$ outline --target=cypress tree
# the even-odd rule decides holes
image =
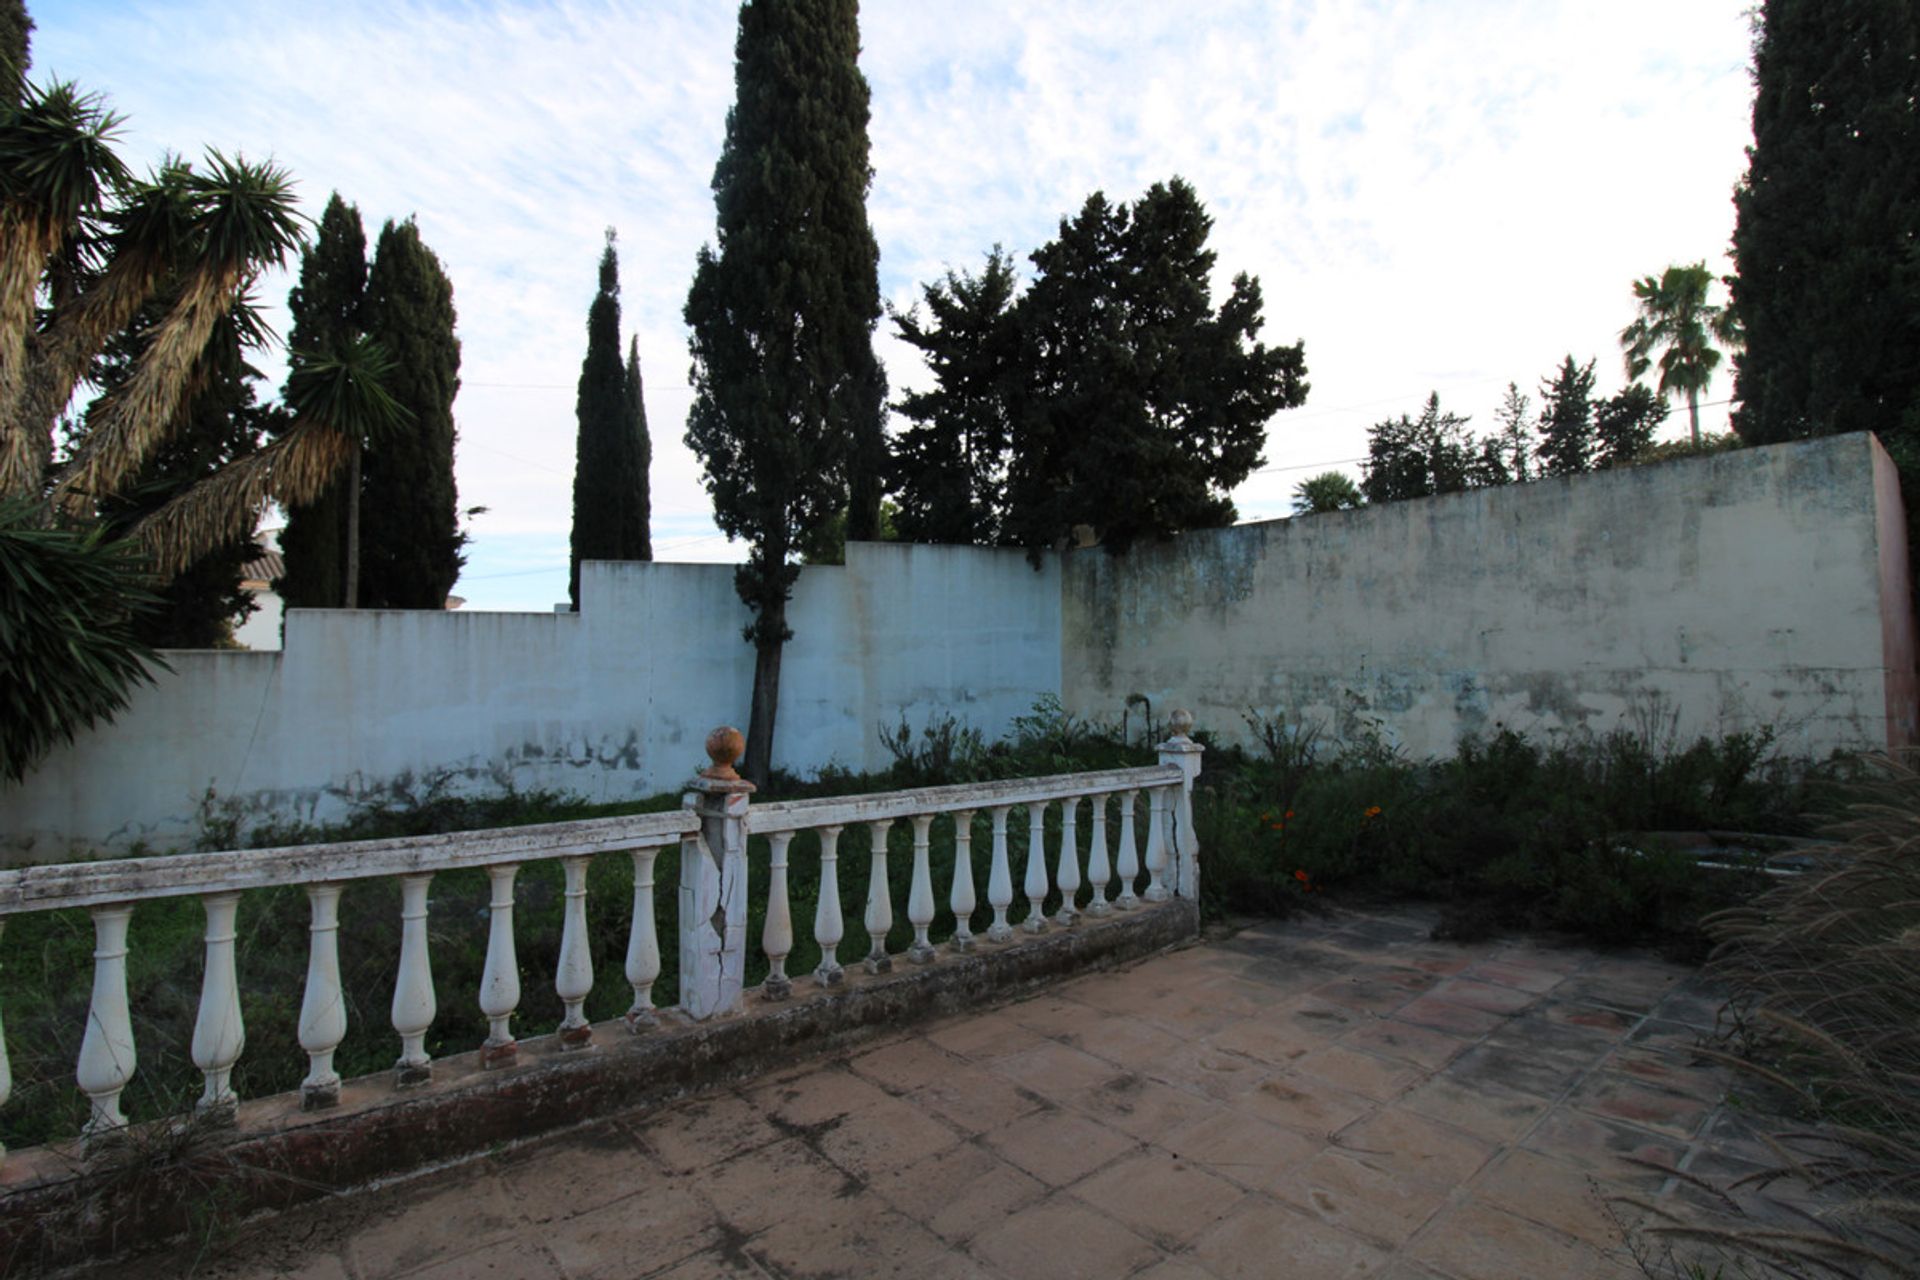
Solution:
[[[574,609],[579,608],[579,567],[582,560],[650,560],[647,477],[650,449],[646,434],[637,344],[631,346],[623,368],[619,349],[620,311],[617,255],[611,228],[599,267],[599,287],[588,313],[588,345],[578,384],[576,411],[578,427],[568,596]]]
[[[1754,68],[1753,143],[1747,173],[1735,192],[1733,310],[1746,331],[1746,349],[1735,357],[1735,430],[1752,444],[1862,429],[1882,433],[1909,476],[1920,475],[1920,437],[1920,407],[1920,186],[1920,7],[1910,0],[1765,0],[1760,9]]]
[[[1593,404],[1594,360],[1581,367],[1570,353],[1553,378],[1541,384],[1543,405],[1540,420],[1540,437],[1536,452],[1544,475],[1558,476],[1582,473],[1591,469],[1594,446]]]
[[[339,356],[363,331],[363,307],[367,281],[366,238],[359,210],[334,192],[325,207],[314,244],[302,253],[299,282],[288,296],[292,322],[288,349],[301,356]],[[287,511],[280,542],[285,573],[274,585],[287,608],[338,608],[344,605],[349,468],[312,504]]]
[[[631,505],[635,538],[632,558],[647,562],[653,559],[650,534],[650,484],[651,444],[644,403],[644,389],[636,338],[630,341],[626,372],[627,407],[630,437],[634,443],[634,467],[637,486]]]
[[[366,608],[442,609],[459,574],[465,537],[459,530],[453,460],[456,431],[451,408],[459,385],[460,344],[456,336],[452,287],[436,255],[421,240],[413,219],[384,224],[368,276],[364,315],[368,331],[395,363],[388,390],[408,416],[404,426],[366,448],[361,495],[361,571],[359,605]]]
[[[701,249],[684,314],[691,331],[693,397],[686,442],[701,460],[719,528],[750,543],[749,558],[736,575],[737,590],[755,616],[746,633],[757,653],[745,759],[748,778],[764,784],[770,768],[788,599],[799,572],[793,557],[849,498],[848,474],[868,465],[859,449],[869,416],[879,411],[871,333],[879,315],[876,244],[867,219],[869,89],[857,65],[859,42],[856,0],[747,0],[740,11],[736,53],[736,96],[712,183],[717,211],[717,245]]]
[[[0,0],[0,103],[17,104],[21,101],[30,64],[30,36],[34,26],[26,11],[23,0]]]

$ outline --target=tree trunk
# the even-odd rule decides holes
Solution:
[[[757,787],[764,789],[768,783],[778,698],[783,641],[763,637],[756,639],[756,659],[746,739],[744,776]],[[777,638],[783,631],[785,605],[783,600],[776,610],[762,617],[771,624],[770,633]]]
[[[1688,388],[1688,400],[1690,416],[1691,440],[1693,446],[1698,447],[1701,442],[1701,435],[1698,410],[1698,390],[1694,388]]]
[[[345,576],[343,608],[356,608],[358,604],[360,558],[360,490],[362,446],[356,443],[350,458],[347,491],[347,528],[345,554]]]

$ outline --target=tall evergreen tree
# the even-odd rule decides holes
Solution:
[[[650,529],[651,510],[650,491],[651,443],[645,408],[644,386],[636,339],[630,339],[626,370],[627,410],[630,436],[636,443],[634,466],[638,485],[632,501],[637,537],[631,558],[647,562],[653,559]]]
[[[693,399],[686,440],[701,462],[720,528],[750,543],[749,558],[735,576],[740,595],[755,616],[746,633],[757,654],[745,758],[748,778],[764,783],[770,768],[788,599],[799,570],[793,559],[816,529],[846,503],[867,414],[878,411],[871,334],[879,315],[876,244],[867,219],[869,89],[858,67],[857,0],[747,0],[740,10],[736,54],[736,98],[713,179],[718,245],[701,248],[685,311],[691,337]]]
[[[1465,428],[1469,418],[1441,410],[1436,392],[1431,394],[1419,419],[1411,419],[1406,415],[1376,423],[1369,430],[1369,456],[1363,467],[1362,491],[1369,502],[1378,503],[1458,492],[1471,487],[1475,477],[1475,453]]]
[[[579,606],[579,567],[582,560],[648,560],[647,444],[636,346],[630,348],[627,366],[622,365],[619,342],[620,316],[618,269],[614,232],[609,228],[599,270],[599,286],[588,313],[588,345],[579,380],[576,403],[577,435],[568,598],[576,611]]]
[[[1113,205],[1096,192],[1073,220],[1062,220],[1058,237],[1031,256],[1039,274],[1017,308],[1024,374],[1016,412],[1003,537],[1033,550],[1062,543],[1077,525],[1090,526],[1110,550],[1121,551],[1136,538],[1231,523],[1235,513],[1227,493],[1260,464],[1268,420],[1278,411],[1303,404],[1307,393],[1303,345],[1270,348],[1256,339],[1264,323],[1260,282],[1242,272],[1216,310],[1210,291],[1215,254],[1205,245],[1213,223],[1190,186],[1178,178],[1152,187],[1130,207]]]
[[[1540,419],[1540,440],[1536,451],[1544,475],[1561,476],[1582,473],[1591,469],[1593,457],[1593,412],[1594,360],[1582,366],[1569,354],[1553,378],[1542,383],[1541,391],[1543,403]]]
[[[1014,320],[1015,277],[1011,258],[996,245],[979,274],[948,272],[943,280],[921,288],[927,314],[923,321],[918,308],[892,316],[901,338],[921,352],[935,381],[931,390],[906,394],[897,406],[910,425],[896,435],[888,480],[897,505],[893,523],[900,538],[917,542],[993,545],[998,541],[1010,436],[1012,395],[1019,375],[1020,342]]]
[[[335,192],[325,206],[314,242],[302,253],[299,281],[287,299],[293,321],[287,345],[296,355],[332,358],[344,353],[363,332],[363,306],[367,281],[366,238],[359,211]],[[284,571],[274,588],[288,608],[339,608],[346,604],[345,579],[349,490],[358,488],[357,468],[351,463],[316,502],[287,510],[280,540]]]
[[[1667,402],[1660,396],[1640,383],[1633,383],[1614,396],[1599,402],[1594,409],[1595,466],[1609,468],[1632,464],[1651,447],[1655,431],[1668,415]]]
[[[25,89],[27,73],[30,67],[30,38],[34,25],[27,13],[23,0],[0,0],[0,104],[15,105],[21,101]]]
[[[1746,331],[1746,349],[1735,357],[1735,430],[1750,444],[1854,430],[1873,430],[1887,440],[1909,478],[1920,477],[1920,203],[1920,7],[1908,0],[1762,0],[1754,54],[1753,143],[1746,175],[1735,191],[1733,308]]]
[[[368,608],[441,609],[461,571],[465,536],[459,529],[453,462],[457,434],[451,408],[459,386],[460,354],[452,287],[436,255],[421,240],[414,220],[384,224],[368,276],[364,317],[368,331],[394,363],[387,387],[407,420],[405,427],[382,436],[367,449],[361,493],[359,606]]]
[[[1495,412],[1497,428],[1490,438],[1509,482],[1522,483],[1531,478],[1533,467],[1533,435],[1529,396],[1518,391],[1517,384],[1510,382],[1501,404]]]

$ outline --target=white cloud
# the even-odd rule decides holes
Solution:
[[[1722,271],[1747,133],[1746,0],[1416,4],[1249,0],[1242,3],[870,3],[863,14],[863,66],[873,86],[873,224],[882,249],[883,292],[901,306],[945,267],[973,268],[996,241],[1024,256],[1096,187],[1121,200],[1176,172],[1191,180],[1213,213],[1222,278],[1243,269],[1262,277],[1271,342],[1305,341],[1313,396],[1272,425],[1267,471],[1236,495],[1245,515],[1281,513],[1302,466],[1360,455],[1368,422],[1415,407],[1430,389],[1484,424],[1509,379],[1530,390],[1566,352],[1599,359],[1603,387],[1619,382],[1615,332],[1631,318],[1630,280],[1701,256]],[[732,96],[733,7],[708,0],[647,4],[168,3],[36,4],[35,70],[104,90],[129,118],[125,154],[141,162],[207,145],[275,157],[296,173],[310,214],[338,187],[372,224],[412,213],[454,280],[464,351],[458,468],[462,505],[486,505],[460,592],[476,607],[543,607],[564,595],[576,381],[603,226],[619,226],[625,323],[640,340],[654,445],[654,514],[663,556],[712,559],[740,554],[712,530],[696,463],[680,442],[688,399],[682,305],[696,247],[712,235],[710,177]],[[907,347],[882,343],[896,385],[924,382]],[[265,297],[284,299],[285,278],[266,281]]]

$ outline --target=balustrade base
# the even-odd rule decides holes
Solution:
[[[510,1040],[484,1042],[479,1052],[480,1065],[484,1071],[506,1068],[514,1065],[518,1059],[518,1041]]]
[[[696,1024],[678,1009],[656,1011],[657,1034],[604,1039],[594,1054],[563,1053],[557,1034],[518,1040],[518,1070],[485,1071],[476,1050],[321,1089],[240,1102],[234,1127],[199,1136],[178,1158],[192,1176],[173,1177],[156,1165],[152,1177],[128,1178],[117,1152],[127,1132],[114,1129],[83,1164],[64,1151],[43,1147],[8,1153],[8,1179],[0,1196],[0,1271],[23,1259],[22,1275],[137,1248],[152,1249],[205,1226],[206,1205],[216,1201],[238,1218],[477,1157],[594,1118],[663,1105],[697,1090],[788,1068],[811,1055],[841,1051],[923,1020],[1001,1003],[1078,972],[1139,960],[1198,935],[1198,908],[1178,900],[1097,925],[1059,931],[884,975],[848,974],[786,1002],[750,1001],[743,1015]],[[338,1102],[311,1116],[312,1099],[331,1091]]]
[[[303,1086],[300,1092],[300,1107],[302,1112],[311,1112],[330,1109],[340,1104],[341,1086],[339,1080],[327,1084],[311,1086]]]
[[[572,1052],[591,1048],[594,1041],[594,1032],[590,1025],[583,1024],[578,1026],[562,1026],[557,1033],[560,1048],[564,1051]]]
[[[862,962],[862,966],[868,974],[874,975],[890,973],[893,971],[892,959],[890,955],[882,951],[876,950],[868,955]]]
[[[924,965],[932,963],[937,959],[937,949],[929,942],[916,942],[910,946],[906,954],[908,959],[916,965]]]
[[[656,1028],[659,1024],[658,1012],[650,1007],[636,1007],[628,1011],[621,1019],[631,1033],[638,1034]]]
[[[978,939],[970,933],[963,934],[957,933],[948,940],[948,946],[953,950],[963,955],[973,952],[978,944]]]
[[[792,981],[783,975],[774,975],[770,974],[763,984],[762,991],[763,999],[770,1002],[784,1002],[792,997]]]

